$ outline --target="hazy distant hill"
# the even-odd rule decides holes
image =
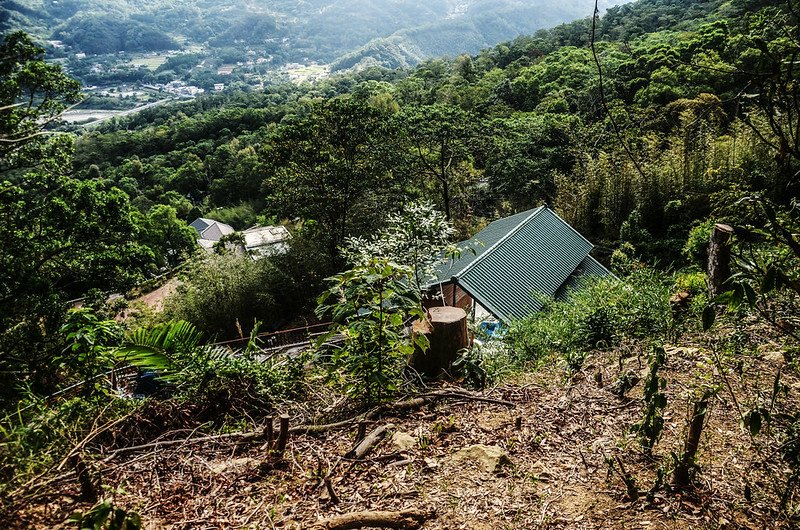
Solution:
[[[432,19],[424,24],[401,29],[389,36],[375,39],[363,46],[339,58],[333,65],[333,69],[345,69],[353,67],[377,65],[389,67],[408,66],[428,57],[466,53],[474,54],[483,49],[522,34],[532,33],[538,29],[552,27],[568,20],[573,20],[590,16],[593,9],[593,2],[584,0],[567,0],[563,1],[543,0],[516,1],[512,0],[462,0],[448,16]],[[622,2],[600,1],[603,9]]]
[[[118,51],[151,51],[177,48],[179,42],[189,45],[204,44],[213,47],[240,47],[278,41],[313,59],[327,62],[335,60],[338,68],[375,63],[390,66],[412,64],[426,57],[472,52],[518,35],[591,15],[593,0],[196,0],[0,0],[0,31],[22,27],[42,38],[61,40],[74,51],[92,54],[114,53]],[[600,5],[605,8],[625,0],[603,0]]]

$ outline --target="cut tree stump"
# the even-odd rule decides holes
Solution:
[[[333,517],[319,521],[311,526],[311,530],[347,530],[363,528],[377,528],[406,529],[413,530],[419,528],[426,520],[435,516],[435,512],[411,509],[396,512],[388,511],[372,511],[356,512]]]
[[[428,338],[430,345],[427,351],[416,348],[409,361],[410,366],[420,373],[430,377],[439,377],[450,370],[452,363],[459,357],[459,352],[468,346],[467,317],[466,312],[460,308],[445,306],[430,308],[428,312],[429,319],[415,321],[412,325],[412,332],[416,335],[423,335]]]
[[[279,419],[279,433],[275,449],[276,454],[281,458],[282,458],[285,452],[288,441],[290,416],[286,414],[282,414]]]
[[[730,244],[735,230],[729,225],[719,223],[715,224],[710,237],[708,249],[708,265],[707,269],[708,277],[708,281],[709,297],[713,299],[726,290],[724,283],[730,278],[731,273],[730,266]]]
[[[690,472],[694,464],[708,409],[708,403],[712,395],[710,391],[706,391],[700,399],[694,405],[693,415],[689,424],[689,428],[686,440],[685,439],[684,450],[674,470],[672,478],[672,485],[677,489],[686,489],[690,484]]]

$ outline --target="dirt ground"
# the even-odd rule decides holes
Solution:
[[[779,369],[785,390],[777,407],[797,411],[798,378],[780,354],[780,345],[767,341],[757,355],[717,362],[712,348],[684,343],[667,347],[665,431],[652,455],[646,455],[628,428],[642,418],[642,381],[620,398],[611,390],[621,371],[644,375],[648,360],[620,349],[589,355],[582,370],[568,379],[562,365],[551,364],[479,394],[508,404],[446,398],[404,415],[387,415],[371,423],[369,430],[391,422],[390,435],[361,461],[343,457],[354,446],[355,426],[322,434],[291,436],[284,459],[272,458],[261,442],[237,443],[226,440],[180,444],[117,456],[96,455],[96,463],[116,505],[139,512],[147,529],[285,528],[303,529],[324,518],[357,511],[417,509],[435,512],[419,528],[476,530],[530,528],[584,529],[791,528],[793,524],[778,513],[779,495],[788,475],[776,453],[779,435],[752,438],[741,426],[740,411],[764,398]],[[662,488],[649,494],[660,468],[672,468],[672,454],[681,452],[694,399],[704,387],[716,387],[698,454],[695,488],[681,493]],[[74,510],[88,508],[63,494],[28,506],[17,514],[22,528],[71,528],[62,522]],[[477,460],[456,458],[456,452],[476,444],[498,447],[505,454],[493,472]],[[609,463],[618,459],[642,493],[637,500],[629,499],[619,471],[611,471]],[[77,493],[75,477],[61,481],[62,494]],[[192,430],[168,432],[163,437],[178,440],[192,437]],[[309,423],[298,409],[291,424]],[[329,476],[336,503],[321,480]],[[402,448],[392,440],[392,436],[406,440]]]
[[[153,313],[157,313],[163,310],[165,300],[175,292],[180,280],[176,278],[171,278],[162,285],[157,288],[130,301],[129,305],[133,308],[141,307],[145,307]],[[128,309],[119,314],[119,319],[124,320],[128,315]]]

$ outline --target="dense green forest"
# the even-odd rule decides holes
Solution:
[[[777,61],[769,45],[783,53],[786,45],[769,25],[784,15],[779,6],[752,13],[752,2],[733,2],[673,2],[645,1],[611,10],[597,25],[595,50],[603,73],[602,89],[589,40],[590,20],[582,20],[451,60],[430,60],[411,70],[367,69],[359,73],[340,75],[313,85],[269,87],[262,92],[212,96],[174,106],[161,106],[106,123],[76,137],[73,153],[58,151],[74,172],[71,181],[124,202],[124,228],[112,236],[127,239],[125,258],[98,253],[101,273],[75,277],[63,266],[44,298],[53,301],[80,297],[91,289],[122,290],[175,266],[193,251],[193,243],[181,226],[202,214],[243,229],[257,222],[286,222],[295,233],[296,251],[280,260],[281,292],[249,293],[251,297],[268,296],[282,311],[266,311],[259,317],[275,327],[310,309],[325,277],[344,266],[338,250],[349,238],[367,235],[410,200],[432,200],[454,226],[458,237],[467,237],[490,220],[546,202],[598,246],[598,256],[606,260],[620,244],[631,245],[638,257],[662,267],[680,268],[697,262],[699,250],[684,247],[691,230],[709,219],[735,215],[742,198],[757,194],[787,207],[796,187],[793,130],[769,115],[777,111],[762,91]],[[236,327],[237,315],[230,314],[227,322],[194,322],[208,332],[223,335]],[[37,91],[19,81],[11,89]],[[15,158],[8,171],[19,172],[21,162]],[[29,278],[23,275],[18,282],[29,287]],[[253,324],[239,321],[246,333]],[[61,84],[47,93],[57,97]],[[45,100],[49,112],[57,100]]]
[[[34,420],[14,422],[0,456],[6,464],[0,494],[10,505],[29,478],[73,456],[53,432],[87,435],[70,422],[115,423],[135,405],[112,399],[96,380],[121,360],[173,374],[191,410],[181,412],[191,428],[228,429],[231,423],[256,424],[279,400],[294,399],[321,382],[309,382],[305,356],[261,363],[248,346],[236,355],[205,344],[330,317],[345,338],[341,354],[319,354],[318,363],[333,366],[323,382],[364,407],[397,393],[405,354],[414,348],[398,329],[406,317],[421,314],[409,254],[445,252],[449,243],[470,237],[492,220],[546,203],[597,246],[594,254],[625,281],[594,284],[570,303],[554,302],[540,315],[512,325],[503,355],[487,357],[477,349],[464,354],[465,380],[485,382],[511,366],[531,367],[553,354],[574,383],[589,353],[635,342],[648,371],[641,379],[619,369],[620,397],[644,379],[645,418],[630,429],[648,460],[664,425],[660,372],[666,363],[661,342],[727,325],[708,345],[721,374],[720,350],[731,351],[731,373],[744,368],[733,356],[756,344],[744,325],[767,326],[754,333],[780,337],[788,359],[797,353],[800,241],[797,203],[800,166],[800,106],[795,78],[800,44],[800,17],[790,2],[752,0],[638,0],[597,17],[579,20],[455,58],[425,60],[413,68],[383,68],[367,60],[358,71],[341,73],[314,84],[268,86],[262,91],[220,94],[152,108],[75,133],[57,115],[80,97],[80,88],[23,33],[8,33],[0,47],[0,263],[5,273],[0,292],[0,370],[14,381],[0,388],[0,404],[12,417],[30,409]],[[780,488],[747,483],[745,496],[760,495],[770,516],[796,524],[800,461],[798,415],[778,397],[789,394],[779,372],[750,403],[735,407],[752,440],[766,432],[774,446],[757,446],[780,462]],[[198,251],[189,222],[202,215],[242,229],[258,224],[284,224],[293,233],[289,252],[256,262],[220,246],[211,256]],[[733,276],[719,297],[705,294],[708,233],[719,221],[731,225],[735,233]],[[165,274],[177,275],[180,283],[159,314],[133,306],[125,323],[114,319],[127,303],[108,295],[138,289]],[[373,50],[344,59],[349,67],[392,46],[410,50],[398,41],[370,43]],[[689,403],[703,413],[713,392],[734,391],[727,378]],[[672,290],[694,297],[688,317],[667,303]],[[52,405],[53,394],[78,383],[82,400]],[[242,24],[235,31],[262,39],[265,26]],[[619,474],[634,501],[640,495],[619,461]],[[60,423],[51,433],[42,417],[52,413]],[[67,311],[70,299],[85,298],[83,309]],[[650,495],[664,485],[661,467]],[[695,456],[672,459],[678,470]],[[432,46],[414,59],[445,50]]]
[[[767,128],[740,93],[755,73],[748,70],[760,50],[749,39],[760,21],[753,16],[738,24],[733,20],[751,9],[746,3],[692,2],[690,11],[670,3],[643,3],[612,10],[599,24],[596,49],[603,68],[605,102],[600,99],[598,74],[587,42],[589,26],[584,20],[451,61],[431,60],[409,71],[373,69],[298,88],[286,85],[255,94],[210,97],[180,106],[151,109],[80,136],[76,146],[76,166],[80,172],[95,164],[104,178],[127,192],[133,204],[145,213],[154,204],[171,204],[186,221],[199,214],[214,215],[241,228],[259,218],[316,220],[315,228],[334,250],[346,238],[380,222],[378,217],[414,197],[434,198],[441,209],[448,210],[463,236],[486,220],[548,201],[589,237],[613,248],[620,240],[632,243],[642,254],[665,265],[684,263],[680,250],[690,228],[720,206],[730,189],[761,191],[774,198],[785,197],[786,181],[772,181],[774,158],[759,137]],[[322,190],[343,190],[343,200],[354,192],[374,202],[349,200],[367,211],[344,209],[332,191],[325,205],[315,200]],[[449,160],[445,175],[429,171],[428,163],[437,157]],[[363,166],[363,174],[351,175],[340,164]],[[603,105],[607,106],[621,135],[614,134]],[[449,187],[447,200],[442,195],[445,181]]]

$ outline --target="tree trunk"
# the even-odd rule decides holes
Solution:
[[[714,298],[726,290],[724,283],[731,276],[730,265],[730,244],[734,231],[731,226],[724,224],[715,224],[710,237],[708,251],[708,279],[709,297]]]
[[[431,345],[426,352],[417,348],[409,361],[410,365],[420,373],[432,377],[438,377],[449,370],[453,362],[458,358],[459,352],[468,346],[467,317],[466,312],[460,308],[444,306],[429,308],[429,320],[423,320],[415,321],[412,326],[412,332],[416,335],[426,335]]]

